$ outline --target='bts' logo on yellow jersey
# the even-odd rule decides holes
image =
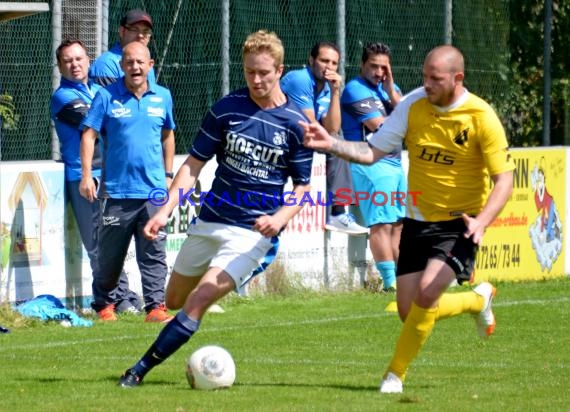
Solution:
[[[449,153],[436,149],[423,148],[418,157],[421,160],[443,165],[453,165],[455,162],[455,156]]]

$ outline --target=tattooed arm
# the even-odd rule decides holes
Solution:
[[[371,164],[377,161],[388,153],[382,151],[372,146],[367,142],[362,142],[346,141],[332,136],[317,122],[310,123],[300,122],[305,131],[304,138],[304,145],[309,148],[316,150],[333,154],[338,157],[354,163],[367,164]]]

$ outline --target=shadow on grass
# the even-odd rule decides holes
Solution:
[[[378,386],[371,386],[357,385],[319,384],[298,383],[282,382],[273,382],[269,383],[265,382],[247,382],[239,383],[239,382],[234,384],[234,386],[239,387],[274,387],[297,388],[326,388],[338,390],[352,391],[357,392],[366,391],[366,392],[378,390]]]
[[[343,390],[357,392],[366,391],[366,392],[378,390],[378,386],[351,385],[323,384],[296,383],[284,382],[237,382],[232,386],[237,388],[262,387],[305,388],[317,388]],[[144,380],[141,385],[142,386],[150,387],[168,385],[173,386],[173,389],[184,390],[188,389],[183,385],[179,388],[179,384],[183,381],[177,381],[157,380],[153,378],[150,380]],[[118,386],[120,375],[106,377],[105,380]],[[55,382],[59,380],[63,381],[64,379],[45,379],[46,382],[52,381]]]

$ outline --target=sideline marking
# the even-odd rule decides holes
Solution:
[[[288,321],[286,322],[250,325],[244,326],[230,326],[209,328],[200,333],[204,333],[235,330],[254,329],[284,327],[327,323],[386,317],[395,315],[392,313],[381,312],[374,314],[366,314],[341,317],[334,317],[318,319]],[[53,342],[38,344],[33,344],[23,345],[20,343],[13,345],[4,345],[0,346],[0,353],[21,349],[47,348],[77,345],[82,345],[86,343],[106,342],[118,340],[133,340],[138,339],[142,336],[156,337],[158,333],[154,332],[146,334],[115,336],[111,336],[107,338],[87,339],[72,341]],[[506,307],[522,305],[551,305],[555,303],[570,302],[570,297],[560,297],[555,299],[519,300],[505,302],[493,303],[493,307]]]

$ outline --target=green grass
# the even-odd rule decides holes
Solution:
[[[142,316],[125,316],[115,323],[96,323],[92,328],[64,328],[56,324],[17,324],[9,334],[0,335],[0,411],[7,411],[327,411],[521,411],[561,411],[569,409],[570,349],[570,278],[548,282],[499,284],[495,307],[498,324],[495,335],[486,342],[479,340],[471,316],[464,316],[441,321],[409,371],[403,395],[381,395],[377,390],[380,378],[391,356],[401,325],[396,315],[383,310],[393,297],[364,291],[331,295],[307,293],[285,297],[226,298],[221,303],[227,313],[206,315],[199,332],[179,351],[149,374],[141,387],[128,390],[117,387],[118,376],[144,352],[160,330],[160,325],[144,323]],[[237,381],[231,389],[216,391],[197,391],[189,388],[184,373],[185,360],[193,350],[205,344],[220,344],[231,352],[237,364]],[[0,326],[12,321],[0,310]]]

